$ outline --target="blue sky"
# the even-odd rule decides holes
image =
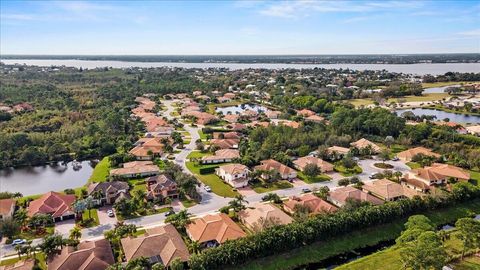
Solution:
[[[480,52],[480,1],[275,1],[117,1],[12,1],[0,0],[0,54],[7,54],[302,54],[364,54],[387,53],[431,53]]]

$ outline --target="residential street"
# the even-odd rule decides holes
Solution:
[[[188,208],[188,212],[196,216],[200,216],[215,212],[220,208],[226,205],[231,199],[219,196],[211,192],[206,192],[203,185],[197,188],[202,197],[202,201],[198,204],[192,207]],[[326,186],[332,189],[338,188],[338,180],[344,177],[337,173],[331,173],[332,179],[331,181],[312,184],[296,185],[292,188],[273,191],[280,196],[286,196],[299,195],[302,193],[302,189],[307,188],[311,189]],[[202,128],[200,127],[195,127],[185,124],[184,128],[190,135],[191,139],[189,144],[184,147],[179,153],[175,154],[175,163],[181,166],[186,173],[190,173],[185,164],[187,157],[195,148],[195,141],[200,138],[198,131]],[[126,220],[125,224],[134,224],[140,227],[151,227],[163,224],[165,217],[165,213],[152,215]],[[82,230],[82,240],[94,239],[103,237],[104,231],[111,230],[114,226],[114,222],[110,222],[94,227]],[[359,165],[364,171],[357,176],[364,182],[370,182],[369,176],[373,173],[381,172],[383,169],[376,168],[373,164],[381,161],[371,159],[359,161]],[[173,104],[176,100],[165,100],[163,103],[167,108],[164,114],[169,120],[175,118],[169,114],[174,111]],[[1,244],[0,247],[0,257],[7,255],[14,254],[16,250],[10,245]],[[405,172],[409,170],[408,166],[399,161],[388,161],[388,163],[394,165],[393,171],[398,171]],[[260,202],[265,193],[261,194],[253,194],[245,197],[250,204]],[[68,237],[69,232],[62,232],[64,237]],[[36,239],[33,243],[40,243],[41,239]]]

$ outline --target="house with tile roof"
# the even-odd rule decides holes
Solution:
[[[247,166],[237,163],[232,164],[224,165],[216,169],[216,174],[223,180],[230,185],[235,188],[239,188],[244,187],[248,185],[249,178],[248,176],[250,171]]]
[[[151,161],[134,161],[130,162],[124,163],[122,168],[112,169],[110,171],[110,175],[125,178],[134,178],[151,176],[156,175],[160,173],[158,166]]]
[[[127,262],[137,258],[144,257],[148,258],[151,264],[160,263],[164,266],[168,267],[174,259],[179,258],[182,262],[186,262],[189,258],[189,254],[188,249],[180,235],[173,225],[167,223],[167,225],[146,229],[144,236],[134,237],[129,237],[121,239],[121,243],[125,256]]]
[[[308,208],[312,214],[325,213],[330,213],[334,212],[338,210],[338,208],[324,200],[312,194],[306,194],[300,197],[294,196],[290,197],[289,200],[284,203],[284,210],[292,214],[294,214],[296,210],[295,207],[296,205],[304,206]]]
[[[297,172],[293,169],[275,160],[271,159],[267,160],[264,160],[260,162],[261,164],[257,166],[253,167],[255,171],[275,171],[279,173],[281,178],[284,179],[293,179],[297,177]],[[269,176],[265,175],[260,176],[265,179]]]
[[[173,181],[170,177],[165,174],[161,174],[156,176],[150,177],[146,179],[147,191],[147,199],[152,200],[156,199],[163,201],[167,198],[173,199],[177,199],[179,197],[179,193],[177,183]]]
[[[61,251],[61,253],[48,259],[48,269],[51,270],[103,270],[114,264],[115,262],[111,246],[109,241],[105,239],[101,239],[101,240],[81,242],[76,248],[71,246],[65,246]]]
[[[371,148],[374,153],[378,153],[382,150],[381,149],[379,146],[372,142],[364,138],[362,138],[357,141],[351,143],[351,146],[356,148],[360,150],[368,147],[372,147]]]
[[[253,206],[239,212],[239,217],[243,224],[250,229],[254,231],[260,231],[270,226],[275,225],[285,225],[293,222],[293,218],[288,215],[277,207],[271,204],[258,203]]]
[[[202,157],[201,162],[201,163],[206,164],[211,164],[222,163],[231,162],[235,159],[241,158],[238,150],[234,149],[221,149],[216,151],[215,150],[215,154],[211,156],[206,156]]]
[[[213,132],[213,139],[240,139],[241,137],[239,133],[234,131],[230,131],[232,132]]]
[[[363,190],[383,200],[388,201],[395,201],[399,199],[406,198],[412,198],[421,194],[416,191],[405,186],[394,182],[387,179],[376,180],[371,182],[365,183],[362,187]]]
[[[55,222],[73,218],[75,217],[75,213],[72,208],[72,204],[74,203],[76,199],[75,195],[71,194],[64,194],[56,192],[51,191],[34,200],[30,202],[27,213],[30,218],[36,214],[50,214]]]
[[[231,123],[237,123],[239,119],[240,116],[236,114],[228,114],[224,116],[223,115],[223,119],[228,122]]]
[[[431,151],[431,150],[424,147],[416,147],[397,153],[397,155],[396,156],[401,160],[405,162],[410,162],[414,156],[420,154],[437,158],[441,157],[441,155]]]
[[[4,220],[10,218],[12,218],[15,210],[16,202],[14,199],[1,199],[0,202],[0,220]]]
[[[341,157],[348,154],[350,150],[351,149],[343,147],[337,146],[332,146],[327,148],[327,152],[329,155],[333,155]]]
[[[239,139],[212,139],[211,141],[210,139],[210,144],[218,147],[221,149],[237,149],[240,141]]]
[[[297,160],[293,161],[294,165],[294,167],[298,170],[303,171],[308,164],[313,164],[317,166],[320,170],[322,173],[329,172],[333,171],[334,167],[331,163],[325,161],[319,158],[311,156],[307,156],[299,158]]]
[[[351,186],[347,186],[345,187],[341,187],[329,192],[328,200],[338,207],[342,207],[346,204],[348,200],[355,200],[361,202],[368,202],[375,205],[379,205],[384,203],[384,201],[362,190],[355,188]]]
[[[200,218],[194,219],[191,223],[186,226],[186,230],[187,234],[191,240],[199,242],[201,246],[206,247],[212,247],[220,245],[224,243],[229,240],[234,240],[246,236],[246,233],[231,219],[227,215],[223,213],[213,214],[204,216]]]
[[[306,116],[305,121],[309,122],[320,123],[324,121],[325,119],[325,118],[318,115],[312,115],[307,117]]]
[[[459,181],[468,181],[470,178],[470,173],[463,169],[449,164],[433,163],[432,165],[422,168],[414,169],[409,172],[405,175],[405,182],[411,186],[422,190],[426,189],[423,184],[428,185],[428,186],[445,184],[450,178]],[[423,183],[418,182],[419,181],[424,182]]]
[[[87,194],[90,196],[95,197],[94,195],[98,193],[102,196],[100,199],[96,199],[98,205],[109,204],[113,204],[118,201],[119,198],[128,197],[130,196],[128,192],[130,188],[127,182],[119,181],[111,181],[107,182],[91,183],[87,186]]]
[[[298,110],[297,113],[297,115],[305,117],[307,117],[315,115],[316,113],[308,109],[301,109],[303,110]]]

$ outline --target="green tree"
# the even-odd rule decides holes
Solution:
[[[461,218],[455,223],[455,227],[457,228],[459,233],[458,237],[462,242],[463,247],[462,252],[462,258],[467,250],[476,248],[480,248],[480,222],[475,220],[471,218]]]
[[[309,163],[304,167],[303,172],[307,177],[312,178],[316,176],[320,173],[320,169],[317,165],[313,163]]]
[[[176,257],[178,258],[173,259],[170,264],[170,269],[173,270],[181,270],[185,269],[185,265],[184,264],[180,259],[180,258]]]
[[[438,270],[442,269],[446,261],[447,255],[443,246],[441,240],[435,232],[431,231],[427,231],[420,234],[416,240],[408,243],[401,249],[400,253],[401,259],[405,267],[413,269],[424,270],[429,270],[433,269]]]
[[[76,226],[70,230],[70,233],[69,238],[72,240],[78,240],[80,239],[82,235],[81,231],[79,227]]]
[[[9,238],[11,238],[19,233],[20,229],[20,225],[18,222],[11,218],[7,218],[3,220],[0,220],[0,235],[5,236]]]
[[[185,227],[189,224],[191,223],[190,216],[191,218],[191,214],[186,211],[188,210],[181,210],[181,211],[175,214],[168,216],[165,221],[166,223],[170,223],[179,230],[181,231],[185,231]]]

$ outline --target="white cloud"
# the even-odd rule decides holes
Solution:
[[[289,1],[275,2],[261,10],[260,13],[267,16],[290,18],[294,18],[308,16],[315,12],[321,13],[362,12],[370,12],[383,10],[400,9],[415,9],[423,6],[424,2],[414,1],[394,1],[372,2],[348,1],[323,1],[301,0]]]
[[[475,29],[467,31],[460,32],[457,34],[464,36],[480,36],[480,27],[479,29]]]

